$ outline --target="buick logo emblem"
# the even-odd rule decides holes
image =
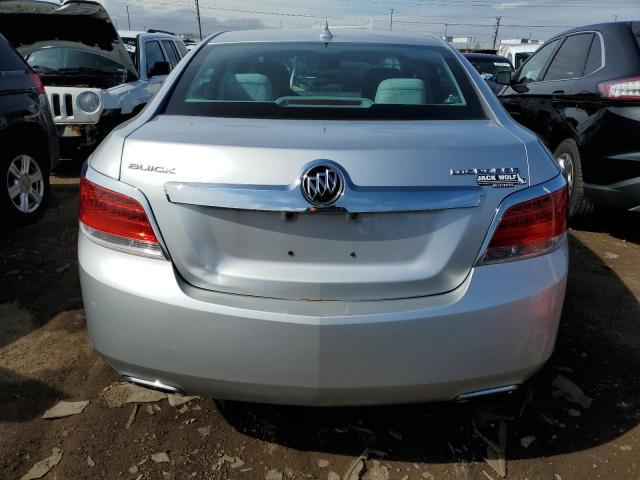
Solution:
[[[342,194],[344,189],[344,179],[341,172],[337,168],[324,164],[311,167],[304,172],[301,178],[301,188],[303,195],[307,201],[316,206],[328,207],[334,204]]]

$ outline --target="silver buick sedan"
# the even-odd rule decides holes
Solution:
[[[303,405],[382,404],[462,399],[514,390],[543,365],[553,351],[564,298],[568,266],[566,184],[556,162],[535,136],[512,120],[471,65],[453,48],[433,37],[341,30],[333,33],[275,30],[232,32],[210,36],[176,67],[152,102],[139,116],[113,132],[88,159],[81,182],[79,257],[84,303],[92,344],[126,380],[170,392],[204,393],[216,398]]]

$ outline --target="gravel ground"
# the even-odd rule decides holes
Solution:
[[[269,480],[309,479],[338,480],[349,476],[366,480],[496,479],[504,467],[510,479],[640,479],[640,347],[640,233],[637,214],[601,214],[575,224],[571,237],[571,271],[561,329],[555,355],[521,392],[504,399],[460,405],[434,404],[390,407],[318,409],[268,406],[198,399],[173,407],[167,399],[136,398],[137,403],[125,403],[128,394],[119,390],[118,377],[91,348],[87,338],[76,263],[77,213],[77,177],[71,172],[54,178],[52,203],[44,218],[32,227],[0,231],[0,479],[21,479],[36,463],[50,457],[39,473],[50,469],[45,478],[70,479],[116,478],[147,479],[182,478]],[[61,400],[90,402],[80,414],[57,419],[41,419],[44,412]],[[496,449],[487,448],[487,441],[505,452],[503,457]]]

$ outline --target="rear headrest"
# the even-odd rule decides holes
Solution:
[[[273,101],[273,87],[272,83],[267,76],[255,73],[240,73],[228,76],[225,82],[224,95],[224,100],[241,101]]]
[[[375,98],[375,103],[380,104],[399,104],[422,105],[426,104],[426,97],[425,84],[421,79],[409,78],[393,78],[391,79],[383,80],[378,87]]]
[[[365,72],[361,92],[362,97],[374,100],[377,89],[380,83],[384,80],[394,78],[408,78],[414,76],[399,70],[391,68],[374,68]]]

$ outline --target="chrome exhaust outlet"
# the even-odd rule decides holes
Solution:
[[[129,376],[123,376],[123,379],[128,382],[139,386],[156,390],[160,391],[164,393],[176,395],[185,395],[182,391],[176,387],[164,384],[158,380],[152,381]]]
[[[511,393],[515,391],[519,388],[519,385],[515,384],[514,385],[510,385],[499,387],[484,389],[466,393],[462,394],[455,398],[454,402],[462,402],[480,397],[498,394],[507,393]]]

